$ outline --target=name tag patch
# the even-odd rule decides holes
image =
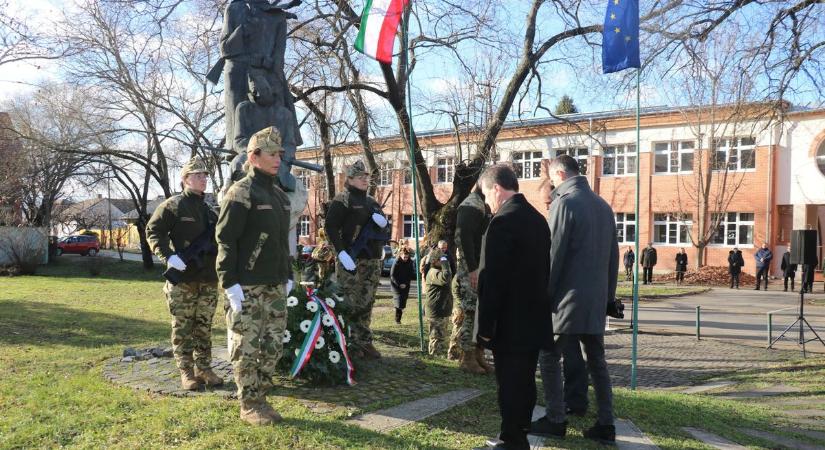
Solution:
[[[257,210],[272,210],[272,205],[268,204],[260,204],[262,205],[257,205]]]
[[[195,218],[189,217],[181,217],[180,220],[182,222],[196,222]]]

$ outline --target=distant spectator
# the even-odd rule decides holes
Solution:
[[[652,280],[653,268],[657,263],[657,254],[656,250],[653,246],[651,241],[646,248],[642,252],[641,259],[641,263],[643,267],[644,274],[643,275],[643,284],[652,284]]]
[[[790,246],[787,251],[783,254],[780,268],[783,274],[784,287],[784,291],[787,292],[788,290],[788,281],[790,278],[791,287],[791,291],[795,291],[795,275],[797,268],[797,264],[791,264],[790,259]],[[802,282],[804,290],[804,274]]]
[[[760,282],[764,279],[764,290],[767,290],[770,266],[773,256],[767,242],[764,242],[761,249],[758,250],[754,256],[756,263],[757,274],[756,277],[756,285],[755,290],[760,290]]]
[[[677,253],[675,257],[676,267],[676,281],[677,285],[683,284],[684,280],[685,273],[687,270],[688,261],[688,257],[686,253],[684,248],[681,248],[679,253]]]
[[[398,253],[398,255],[390,270],[390,281],[394,296],[395,316],[396,323],[400,325],[403,312],[406,306],[410,287],[410,283],[415,274],[413,264],[414,264],[410,257],[410,251],[406,248],[402,248]]]
[[[739,290],[739,281],[742,268],[744,265],[744,260],[741,251],[737,248],[735,248],[729,252],[728,260],[730,277],[730,288],[733,289],[734,287]]]
[[[625,270],[626,276],[626,281],[631,281],[633,276],[632,271],[633,264],[635,263],[635,254],[632,248],[628,246],[626,251],[623,255],[623,262]]]

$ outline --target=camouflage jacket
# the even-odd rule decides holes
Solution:
[[[151,249],[165,264],[172,255],[183,251],[212,224],[216,223],[217,215],[206,203],[203,196],[187,189],[181,194],[170,197],[160,204],[155,210],[146,227],[146,236]],[[182,278],[184,282],[207,281],[213,281],[217,280],[215,268],[215,256],[208,255],[204,257],[202,269],[198,270],[193,267],[188,267]]]
[[[458,258],[464,260],[469,272],[475,271],[479,267],[482,237],[489,223],[490,219],[489,207],[485,204],[483,197],[477,192],[473,192],[460,204],[457,210],[457,216],[455,236],[455,241]]]
[[[452,304],[451,283],[452,275],[448,263],[442,261],[441,268],[431,267],[426,275],[427,315],[430,317],[450,317],[452,310]]]
[[[289,248],[289,216],[291,209],[289,200],[285,193],[275,185],[275,177],[253,168],[245,177],[232,185],[222,200],[216,231],[218,247],[217,270],[220,285],[225,289],[235,284],[248,285],[268,285],[285,283],[290,275]]]
[[[325,222],[325,229],[329,240],[334,247],[336,255],[343,250],[347,250],[351,247],[363,225],[367,224],[374,212],[381,212],[380,206],[376,200],[362,191],[348,186],[345,191],[337,195],[330,203]],[[365,259],[377,259],[383,257],[383,248],[384,242],[372,241],[367,247],[367,251],[363,251],[358,255],[349,255],[354,259],[358,258]]]

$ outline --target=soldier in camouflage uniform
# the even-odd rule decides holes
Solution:
[[[435,356],[441,355],[446,356],[450,312],[452,308],[452,297],[450,287],[450,282],[452,275],[448,258],[438,247],[430,251],[430,265],[426,278],[427,307],[426,312],[429,325],[429,354]]]
[[[198,389],[200,384],[219,385],[224,381],[211,370],[211,327],[217,303],[217,280],[214,254],[206,255],[200,267],[189,267],[178,255],[203,233],[212,228],[217,220],[216,213],[203,201],[209,172],[205,163],[197,156],[186,163],[181,172],[183,193],[169,198],[158,206],[147,224],[146,233],[150,248],[167,266],[182,271],[181,282],[175,285],[167,281],[164,288],[170,313],[173,317],[171,338],[173,353],[181,375],[182,389],[193,390]]]
[[[280,136],[276,128],[268,127],[254,134],[249,142],[247,150],[246,176],[232,185],[223,198],[216,230],[218,246],[217,269],[220,285],[224,290],[229,305],[226,316],[229,342],[228,348],[241,405],[240,418],[250,424],[262,425],[280,421],[281,417],[266,401],[267,392],[273,386],[272,379],[283,349],[282,340],[287,321],[286,302],[290,273],[288,233],[291,207],[288,196],[275,184],[282,150]]]
[[[455,299],[452,321],[454,326],[450,342],[450,352],[457,351],[460,360],[459,367],[466,372],[481,374],[492,372],[492,367],[485,361],[483,348],[476,343],[475,336],[476,330],[475,323],[478,299],[476,290],[470,281],[474,276],[477,281],[477,272],[481,250],[481,239],[486,229],[490,219],[489,207],[485,204],[484,197],[478,185],[475,190],[461,203],[457,211],[457,217],[455,237],[457,261],[457,273],[452,282],[453,295]]]
[[[345,299],[350,302],[351,307],[350,332],[351,356],[377,359],[382,356],[372,344],[372,333],[370,328],[372,309],[375,299],[375,293],[380,279],[384,241],[372,241],[366,248],[355,255],[349,255],[350,248],[361,230],[369,221],[373,221],[377,226],[383,229],[387,227],[388,222],[376,200],[367,194],[369,178],[362,161],[357,161],[348,168],[345,190],[337,195],[330,203],[325,222],[326,233],[337,255],[336,272],[337,282]]]

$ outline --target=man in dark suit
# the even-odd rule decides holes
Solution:
[[[530,449],[527,437],[536,398],[535,374],[539,350],[552,345],[552,329],[550,305],[546,290],[550,265],[550,237],[546,220],[518,191],[517,177],[509,165],[500,164],[489,167],[481,176],[480,183],[485,199],[494,215],[483,238],[478,285],[478,342],[493,351],[498,389],[498,401],[502,419],[499,441],[487,443],[494,449]]]
[[[592,380],[598,408],[598,419],[595,425],[582,433],[586,437],[604,443],[615,443],[615,431],[612,407],[612,388],[605,358],[604,341],[605,315],[608,301],[614,301],[617,283],[619,252],[613,211],[605,201],[591,190],[585,177],[579,175],[577,161],[563,154],[550,162],[548,175],[556,188],[550,208],[549,223],[551,237],[550,270],[547,291],[552,303],[552,319],[556,341],[551,351],[541,351],[541,372],[546,398],[546,416],[533,423],[530,432],[544,436],[564,437],[566,430],[566,416],[560,361],[568,341],[579,340],[587,356],[587,368]]]

